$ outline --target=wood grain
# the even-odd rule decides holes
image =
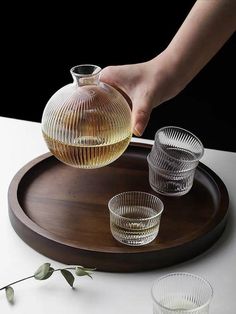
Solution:
[[[127,150],[117,161],[103,168],[90,170],[76,169],[63,164],[49,153],[34,159],[17,173],[10,184],[8,196],[10,221],[13,227],[20,237],[35,250],[51,258],[67,264],[78,264],[90,267],[95,267],[99,270],[119,272],[128,272],[159,268],[180,262],[196,256],[208,248],[219,238],[225,227],[228,209],[228,195],[225,185],[215,173],[201,163],[197,168],[193,186],[189,193],[180,197],[170,197],[159,195],[150,188],[148,180],[148,169],[146,157],[150,150],[150,145],[131,143]],[[162,200],[165,207],[162,217],[159,235],[152,243],[139,247],[130,247],[117,242],[111,235],[109,223],[109,212],[107,206],[109,199],[117,193],[133,190],[145,191],[159,196]]]

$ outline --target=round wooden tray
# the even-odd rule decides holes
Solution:
[[[148,168],[146,157],[150,150],[151,146],[146,144],[131,143],[127,150],[118,160],[103,168],[91,170],[76,169],[65,165],[59,161],[49,153],[43,155],[35,159],[22,168],[15,176],[10,184],[8,198],[11,224],[20,237],[35,250],[51,258],[67,264],[77,264],[89,267],[95,267],[99,270],[121,272],[127,272],[153,269],[177,263],[193,257],[204,251],[216,241],[223,231],[225,226],[228,208],[228,194],[225,186],[219,177],[207,167],[200,162],[196,172],[193,187],[189,193],[180,197],[168,197],[156,194],[150,187],[148,180]],[[109,224],[109,213],[107,205],[110,198],[119,192],[134,190],[145,191],[159,196],[164,203],[165,207],[162,217],[159,235],[152,243],[139,247],[133,247],[122,245],[112,237]]]

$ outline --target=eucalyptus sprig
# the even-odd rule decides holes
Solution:
[[[5,290],[7,300],[11,303],[14,303],[14,290],[12,287],[12,285],[16,284],[22,281],[33,278],[37,280],[45,280],[52,276],[53,272],[60,272],[70,286],[73,288],[75,278],[71,271],[69,270],[73,270],[76,276],[89,276],[92,280],[91,272],[95,270],[95,268],[86,268],[82,266],[76,265],[78,266],[70,266],[70,267],[54,269],[51,265],[50,263],[45,263],[39,267],[34,274],[34,275],[29,276],[19,280],[13,282],[5,286],[0,288],[0,290]]]

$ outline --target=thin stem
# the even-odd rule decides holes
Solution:
[[[8,287],[20,282],[31,278],[34,278],[34,275],[30,276],[24,278],[11,283],[1,288],[0,289],[1,290],[2,290]]]
[[[32,275],[27,277],[26,277],[22,279],[15,281],[1,288],[0,287],[0,291],[7,288],[8,287],[20,282],[31,278],[34,278],[34,275]],[[77,268],[73,267],[66,267],[68,268],[63,268],[63,269],[70,270],[74,270]],[[61,269],[54,269],[53,272],[59,271],[63,270]]]

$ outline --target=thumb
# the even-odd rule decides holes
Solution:
[[[148,123],[152,109],[147,106],[142,106],[138,105],[137,106],[135,102],[133,102],[132,119],[133,131],[134,135],[141,137]]]
[[[108,66],[101,70],[100,75],[100,80],[112,86],[117,85],[117,76],[119,79],[119,66]]]

